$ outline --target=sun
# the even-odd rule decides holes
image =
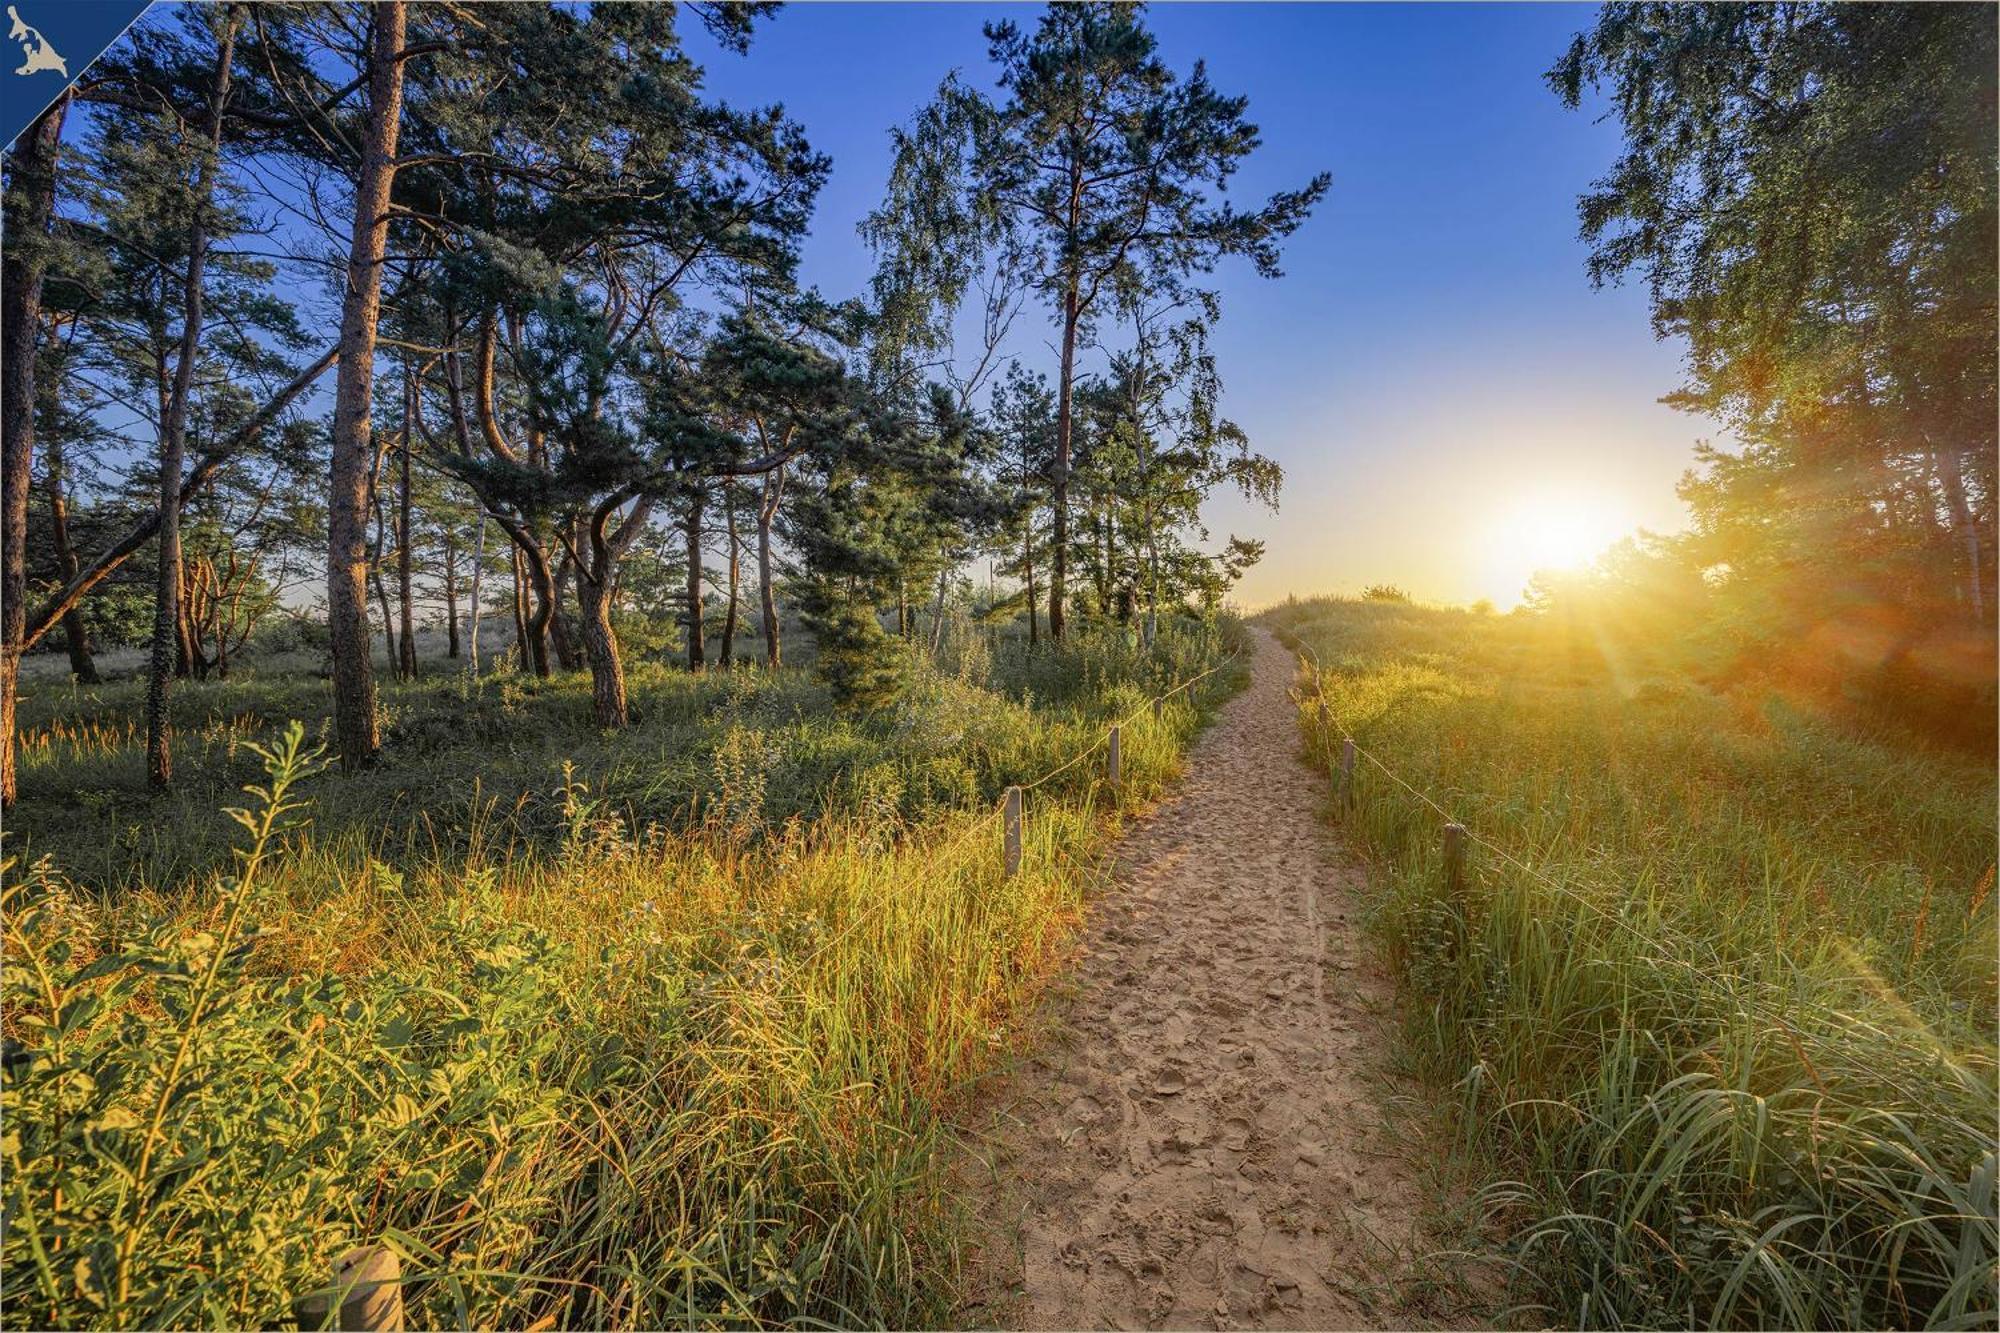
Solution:
[[[1519,600],[1527,581],[1538,571],[1572,571],[1587,567],[1608,548],[1634,529],[1625,505],[1612,496],[1578,489],[1550,489],[1524,494],[1498,505],[1485,531],[1483,549],[1478,553],[1479,581],[1487,596],[1497,603],[1510,606]]]

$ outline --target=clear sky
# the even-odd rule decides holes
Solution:
[[[1265,141],[1231,189],[1248,201],[1326,170],[1334,176],[1329,198],[1287,246],[1284,279],[1262,281],[1242,262],[1218,271],[1224,318],[1214,341],[1226,389],[1225,410],[1287,474],[1277,515],[1229,497],[1210,504],[1212,531],[1264,537],[1268,555],[1238,589],[1245,606],[1386,580],[1428,600],[1514,603],[1529,573],[1640,526],[1671,531],[1684,522],[1672,485],[1713,425],[1656,403],[1678,383],[1681,349],[1652,339],[1642,289],[1590,289],[1574,200],[1614,159],[1617,125],[1562,107],[1540,77],[1595,11],[1586,5],[1185,4],[1156,5],[1147,19],[1176,71],[1202,57],[1222,91],[1246,94]],[[716,91],[737,104],[781,102],[834,164],[805,252],[803,277],[833,297],[862,293],[872,264],[853,227],[876,204],[889,167],[889,127],[908,120],[952,67],[990,89],[981,23],[1002,16],[1030,25],[1040,9],[1023,4],[792,4],[760,29],[748,57],[716,52],[693,23],[685,26]],[[1016,325],[1012,351],[1034,365],[1052,366],[1046,311],[1029,310]]]

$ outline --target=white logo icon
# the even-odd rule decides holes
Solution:
[[[9,37],[20,43],[24,63],[14,71],[16,75],[30,75],[45,71],[59,73],[64,79],[68,77],[66,62],[48,43],[39,31],[23,21],[10,3],[5,9],[10,20]]]

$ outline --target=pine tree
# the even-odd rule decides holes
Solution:
[[[896,176],[953,237],[953,254],[987,246],[996,230],[1009,254],[1023,257],[1032,283],[1056,314],[1059,348],[1048,614],[1051,636],[1064,634],[1070,552],[1070,495],[1078,353],[1106,299],[1119,289],[1177,282],[1231,254],[1248,257],[1262,275],[1277,276],[1279,243],[1302,223],[1329,186],[1325,174],[1246,213],[1214,198],[1259,142],[1257,129],[1244,118],[1247,101],[1218,94],[1199,61],[1184,79],[1166,67],[1136,5],[1093,2],[1051,5],[1031,35],[1005,21],[985,29],[1003,96],[996,103],[949,83],[917,132],[900,140]],[[950,305],[962,289],[948,280],[965,267],[956,261],[928,299]],[[928,201],[958,183],[970,194],[968,202],[944,211]]]

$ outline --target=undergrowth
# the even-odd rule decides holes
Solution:
[[[517,749],[475,730],[356,778],[320,771],[313,729],[276,721],[305,686],[280,680],[215,691],[204,757],[232,780],[262,771],[227,858],[141,843],[129,870],[42,808],[6,887],[6,1282],[10,1320],[25,1326],[281,1325],[348,1245],[382,1241],[401,1253],[410,1321],[421,1326],[933,1325],[950,1316],[961,1217],[943,1182],[954,1097],[1002,1056],[1075,923],[1117,811],[1158,793],[1205,712],[1241,675],[1219,672],[1152,721],[1146,697],[1220,659],[1224,638],[1194,628],[1147,656],[1112,637],[1035,655],[968,635],[948,648],[900,714],[835,718],[799,676],[647,681],[639,736],[608,739],[578,725],[583,687],[572,681],[507,702],[442,681],[388,691],[400,725],[456,702],[520,709]],[[139,809],[116,687],[68,716],[45,716],[28,756],[23,809],[86,772],[122,821]],[[989,797],[1095,741],[1109,719],[1132,713],[1118,792],[1090,762],[1031,794],[1024,872],[1004,878]],[[161,800],[159,819],[180,819],[186,795]]]

